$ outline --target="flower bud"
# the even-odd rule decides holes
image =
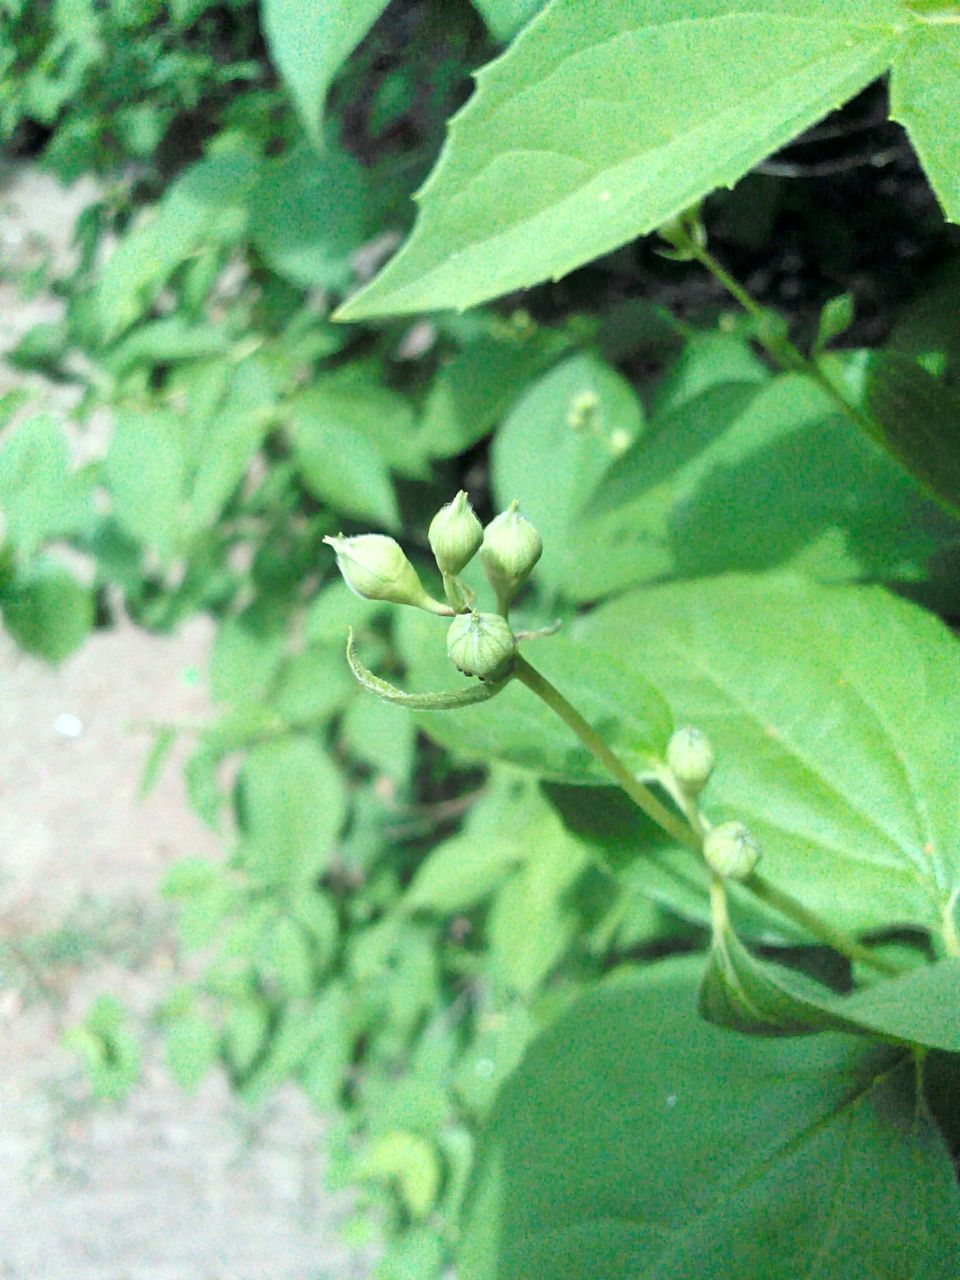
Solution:
[[[367,534],[349,537],[340,534],[322,539],[335,551],[338,567],[348,587],[357,595],[365,599],[410,605],[449,616],[452,610],[428,595],[414,568],[396,541],[387,535]]]
[[[666,755],[667,764],[681,790],[688,795],[695,796],[702,790],[711,775],[714,765],[714,755],[710,742],[704,733],[695,727],[685,726],[676,730],[669,740]]]
[[[460,614],[451,623],[447,637],[448,656],[463,674],[483,679],[499,679],[507,674],[517,649],[516,639],[506,620],[497,614],[475,612]]]
[[[543,545],[541,537],[533,525],[520,513],[515,499],[506,511],[497,516],[485,529],[480,554],[486,575],[497,596],[498,606],[503,610],[509,604],[519,587],[528,576],[541,556]]]
[[[708,832],[704,840],[703,853],[708,866],[720,877],[744,880],[750,875],[761,856],[761,848],[744,824],[738,821],[731,821],[719,825]]]
[[[443,574],[458,574],[476,554],[483,540],[483,529],[470,504],[466,491],[460,491],[454,500],[440,509],[431,522],[428,533],[428,539],[438,567]]]

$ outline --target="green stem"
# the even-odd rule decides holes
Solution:
[[[754,871],[743,883],[756,897],[800,925],[824,943],[854,961],[867,965],[888,976],[897,976],[900,972],[899,968],[875,954],[841,931],[834,929],[787,892],[777,887]]]
[[[518,654],[512,674],[556,713],[603,766],[614,781],[652,820],[677,841],[698,854],[702,853],[702,835],[670,811],[645,784],[640,781],[558,689]],[[844,933],[828,925],[796,899],[755,872],[742,883],[756,897],[805,929],[813,936],[851,960],[868,965],[887,975],[896,975],[899,970]],[[715,910],[718,891],[714,881],[710,899]]]
[[[710,273],[758,324],[757,338],[774,361],[787,371],[800,372],[810,377],[858,427],[875,440],[882,433],[871,417],[848,399],[823,371],[818,361],[807,356],[787,338],[781,335],[773,335],[768,332],[768,313],[705,247],[697,244],[691,239],[683,242],[683,248]]]
[[[696,852],[700,851],[700,841],[696,834],[664,805],[648,787],[639,780],[557,688],[518,654],[512,674],[556,713],[603,766],[620,788],[660,827],[679,842]]]

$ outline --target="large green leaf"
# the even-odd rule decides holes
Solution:
[[[174,414],[160,410],[139,413],[125,412],[118,415],[106,460],[106,472],[115,518],[127,533],[167,559],[172,555],[184,531],[183,502],[187,471],[187,456],[180,422]]]
[[[954,222],[960,221],[960,120],[957,109],[960,87],[960,17],[955,4],[926,3],[922,0],[915,0],[911,6],[916,20],[909,37],[894,59],[890,103],[891,116],[905,126],[933,188],[947,217]]]
[[[960,1241],[960,1196],[945,1145],[917,1101],[913,1058],[838,1035],[773,1042],[732,1035],[700,1022],[693,1012],[698,961],[661,963],[640,976],[612,979],[579,1001],[534,1044],[502,1092],[483,1136],[460,1260],[461,1273],[470,1280],[790,1280],[802,1276],[825,1280],[947,1280],[955,1275]]]
[[[457,755],[470,759],[500,760],[556,780],[577,783],[610,783],[607,775],[559,718],[526,688],[513,681],[503,691],[484,704],[441,714],[422,713],[418,718],[423,730]],[[669,709],[657,691],[640,676],[612,658],[558,635],[524,648],[530,662],[565,694],[632,767],[641,772],[662,755],[672,726]],[[456,687],[458,678],[445,654],[444,631],[435,618],[409,611],[400,622],[400,643],[409,668],[408,686],[415,692]],[[460,676],[459,687],[468,687]]]
[[[320,119],[328,88],[340,66],[358,44],[385,8],[388,0],[261,0],[261,21],[272,60],[287,84],[307,134],[318,146],[321,140]]]
[[[328,504],[336,511],[355,518],[372,520],[391,530],[398,530],[400,519],[396,499],[383,458],[373,442],[359,433],[326,418],[299,411],[295,417],[291,432],[294,456],[305,487],[315,496]]]
[[[955,761],[960,757],[960,645],[935,617],[874,587],[823,587],[793,579],[726,577],[635,592],[597,610],[581,626],[587,642],[640,656],[644,673],[665,693],[678,720],[701,726],[713,739],[719,764],[705,794],[706,813],[713,817],[736,816],[747,822],[764,845],[764,873],[839,927],[860,930],[906,922],[939,928],[951,893],[960,882],[960,806],[956,801]]]
[[[341,309],[345,319],[446,307],[461,308],[568,271],[675,216],[715,187],[731,184],[756,163],[885,70],[908,20],[899,0],[702,0],[615,0],[588,6],[577,0],[556,0],[525,29],[505,54],[479,73],[476,94],[451,124],[447,146],[421,197],[420,217],[410,241],[374,282]]]
[[[809,378],[787,373],[762,384],[745,381],[717,382],[688,397],[660,408],[645,436],[608,470],[577,527],[587,554],[570,557],[565,583],[568,594],[578,599],[595,598],[638,582],[669,577],[690,577],[737,570],[794,569],[825,581],[862,578],[904,583],[925,581],[937,557],[960,546],[960,525],[928,498],[899,464],[837,411],[829,396]]]

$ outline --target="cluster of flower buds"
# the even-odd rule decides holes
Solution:
[[[706,785],[713,771],[715,759],[710,741],[702,731],[692,726],[685,726],[676,730],[669,740],[666,753],[666,763],[678,790],[689,802],[693,802]],[[703,852],[706,863],[715,874],[724,878],[743,880],[752,873],[761,855],[761,848],[746,826],[739,821],[729,821],[710,829],[704,837]]]
[[[540,558],[543,543],[538,532],[520,512],[516,500],[484,529],[473,510],[465,491],[461,491],[433,517],[427,536],[444,585],[445,602],[430,596],[399,544],[387,535],[369,534],[347,537],[341,534],[323,539],[333,548],[341,574],[351,591],[366,599],[413,606],[452,619],[447,644],[449,656],[461,673],[497,682],[508,674],[518,644],[507,619],[512,600]],[[494,614],[476,611],[474,595],[458,576],[478,552],[486,575],[496,596],[497,610]]]

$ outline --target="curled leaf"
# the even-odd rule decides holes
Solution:
[[[509,676],[502,681],[481,683],[455,690],[416,694],[406,692],[375,675],[360,661],[355,652],[352,627],[348,633],[346,655],[352,672],[361,686],[386,701],[417,711],[455,710],[486,701],[501,691],[509,681]]]

